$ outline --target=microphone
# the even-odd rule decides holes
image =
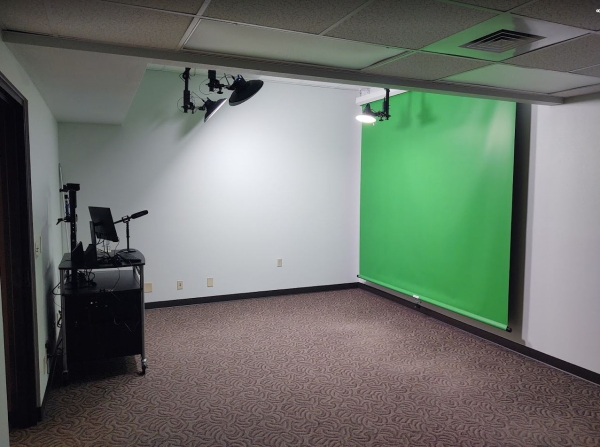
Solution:
[[[142,210],[144,211],[137,212],[131,215],[130,218],[131,219],[135,219],[143,216],[148,214],[148,210]]]
[[[115,222],[114,221],[115,224],[123,222],[129,222],[129,221],[143,216],[148,214],[148,210],[142,210],[144,211],[137,212],[129,216],[126,216],[122,217],[122,219]]]

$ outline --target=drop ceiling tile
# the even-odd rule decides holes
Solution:
[[[467,57],[492,61],[501,61],[544,47],[581,36],[590,32],[581,29],[559,24],[528,18],[516,16],[509,13],[501,14],[467,29],[427,46],[422,50],[444,54],[452,54]],[[485,44],[483,48],[474,43],[485,39]],[[500,51],[490,51],[490,47]],[[516,40],[519,36],[522,40]]]
[[[175,49],[190,24],[192,19],[186,16],[157,12],[141,9],[124,7],[108,3],[103,3],[91,0],[51,0],[51,24],[53,29],[58,35],[77,38],[127,45]]]
[[[185,44],[185,49],[239,55],[264,59],[279,60],[351,69],[360,69],[385,59],[401,54],[404,50],[381,46],[295,32],[277,30],[247,25],[240,25],[203,19]]]
[[[576,74],[536,69],[518,67],[509,65],[500,64],[496,64],[471,71],[451,76],[443,80],[463,84],[475,84],[507,89],[541,93],[552,93],[595,84],[600,84],[600,79]]]
[[[600,14],[595,11],[600,7],[600,3],[596,0],[540,0],[513,10],[513,12],[517,14],[540,19],[552,22],[564,24],[581,28],[595,30],[600,30]]]
[[[370,73],[415,79],[430,80],[434,80],[482,67],[491,64],[490,62],[458,57],[449,56],[425,53],[416,53],[375,68],[365,70]]]
[[[5,29],[19,31],[46,34],[52,34],[52,32],[47,16],[43,0],[33,0],[29,1],[17,0],[0,0],[0,23]]]
[[[178,12],[196,14],[204,2],[204,0],[115,0],[116,2],[131,5],[143,6],[147,7],[160,9],[170,11],[174,11]]]
[[[566,98],[570,98],[579,96],[595,94],[600,92],[600,84],[595,85],[578,88],[568,90],[559,92],[554,92],[552,96],[556,96]]]
[[[327,1],[319,0],[262,0],[258,1],[238,0],[212,0],[204,14],[205,17],[209,17],[237,22],[264,26],[273,28],[290,30],[316,34],[320,33],[347,15],[366,2],[366,0],[331,0]]]
[[[385,0],[377,0],[331,31],[326,35],[352,40],[415,49],[419,49],[427,45],[463,30],[495,16],[495,13],[429,0],[405,0],[401,1]]]
[[[459,2],[471,5],[483,7],[497,10],[502,11],[508,11],[527,2],[531,0],[459,0]]]
[[[573,73],[589,76],[591,76],[600,77],[600,65],[595,65],[595,66],[573,71]]]
[[[584,36],[551,46],[534,51],[509,59],[505,60],[506,63],[525,67],[546,69],[558,71],[570,71],[587,67],[593,65],[600,64],[600,35],[589,34]]]

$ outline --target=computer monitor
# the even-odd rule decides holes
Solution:
[[[114,224],[110,208],[100,207],[94,207],[90,206],[89,211],[94,228],[94,232],[93,236],[98,239],[102,239],[114,242],[118,242],[119,240]]]

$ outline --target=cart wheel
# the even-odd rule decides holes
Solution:
[[[147,359],[142,359],[141,363],[142,365],[142,373],[140,374],[144,375],[146,374],[147,366]]]

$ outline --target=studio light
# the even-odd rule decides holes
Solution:
[[[364,108],[361,114],[356,116],[357,120],[363,123],[374,123],[378,117],[379,121],[388,120],[391,116],[389,113],[389,94],[390,90],[386,88],[385,91],[386,93],[383,104],[383,111],[374,112],[371,108],[369,103]]]
[[[199,91],[205,95],[212,93],[223,94],[223,88],[233,91],[228,101],[231,106],[235,106],[243,103],[252,97],[263,87],[264,83],[262,80],[256,80],[246,81],[240,74],[236,77],[226,74],[220,79],[217,79],[216,70],[208,70],[208,85],[209,93]],[[190,68],[185,68],[184,73],[180,77],[184,82],[183,102],[179,108],[186,114],[189,110],[192,114],[197,110],[206,110],[204,123],[217,112],[225,103],[227,99],[222,99],[215,101],[208,98],[206,100],[189,91]],[[196,100],[198,99],[203,102],[203,106],[196,106]],[[227,84],[221,82],[224,78]],[[230,79],[233,81],[231,84]]]
[[[183,112],[187,114],[189,110],[193,115],[197,110],[206,111],[204,122],[206,122],[223,106],[226,101],[225,99],[221,99],[214,101],[208,98],[206,100],[201,98],[189,91],[190,68],[185,68],[184,72],[180,77],[184,80],[183,103],[180,107]],[[200,106],[196,105],[196,98],[204,103]]]
[[[363,123],[373,123],[376,121],[376,117],[375,113],[371,110],[370,105],[371,104],[367,104],[364,108],[361,114],[357,116],[356,117],[357,120]]]
[[[233,92],[229,99],[229,105],[234,106],[241,104],[249,99],[257,93],[262,87],[264,83],[262,80],[255,80],[247,81],[240,75],[238,75],[231,86],[227,86],[228,90],[233,90]]]
[[[213,114],[217,112],[226,102],[226,99],[223,98],[216,101],[216,102],[209,99],[206,100],[204,104],[204,108],[206,109],[206,113],[205,115],[204,122],[207,122]]]

